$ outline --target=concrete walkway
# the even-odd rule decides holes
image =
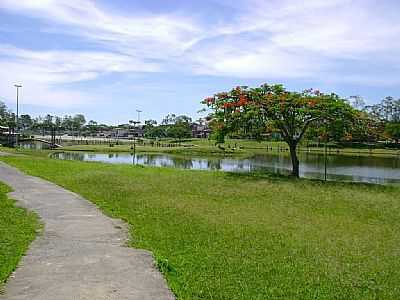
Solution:
[[[90,202],[77,195],[51,183],[35,177],[30,177],[7,165],[0,162],[0,180],[13,188],[14,192],[10,193],[10,197],[17,200],[20,205],[38,213],[45,225],[44,232],[32,244],[26,256],[21,261],[17,270],[11,277],[5,288],[5,293],[0,299],[17,300],[27,299],[32,300],[67,300],[86,299],[90,300],[133,299],[145,300],[150,299],[174,299],[161,274],[155,269],[152,255],[146,251],[125,247],[128,235],[125,224],[118,220],[110,218],[104,215]]]

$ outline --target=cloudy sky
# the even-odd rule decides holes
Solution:
[[[334,91],[343,96],[362,95],[370,104],[389,94],[400,98],[400,0],[205,0],[152,0],[144,1],[108,0],[0,0],[0,99],[13,108],[15,96],[14,83],[22,83],[22,113],[41,114],[49,113],[62,115],[84,112],[88,118],[110,123],[126,122],[136,116],[136,109],[143,110],[143,118],[160,119],[168,113],[188,114],[197,119],[202,98],[238,85],[255,86],[265,82],[285,84],[289,89],[300,90],[312,87],[328,92]]]

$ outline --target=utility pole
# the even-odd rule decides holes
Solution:
[[[14,85],[16,88],[16,114],[15,121],[16,125],[15,136],[15,146],[17,149],[19,145],[18,141],[19,127],[19,88],[23,87],[22,86],[21,84],[14,84]]]

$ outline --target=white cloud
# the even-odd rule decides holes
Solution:
[[[382,7],[381,3],[370,1],[330,0],[321,0],[303,1],[297,0],[269,1],[241,1],[242,13],[229,23],[224,24],[213,31],[213,35],[192,48],[185,59],[192,61],[194,70],[199,73],[241,77],[296,78],[313,78],[320,81],[329,80],[331,75],[337,79],[340,75],[336,63],[344,60],[350,63],[347,67],[351,70],[351,60],[356,64],[368,64],[372,61],[379,65],[388,65],[400,62],[396,52],[400,51],[400,23],[396,15],[388,13],[388,7]],[[375,77],[372,69],[356,76],[342,76],[343,81],[349,78]]]
[[[63,87],[62,85],[88,80],[93,80],[104,74],[115,72],[121,73],[128,72],[153,72],[161,70],[159,65],[154,63],[146,63],[131,56],[107,52],[85,51],[36,51],[21,49],[8,45],[4,45],[0,44],[0,78],[2,78],[0,89],[7,97],[11,97],[10,90],[15,82],[20,82],[24,84],[24,90],[29,97],[25,97],[26,103],[54,107],[61,107],[88,104],[97,97],[85,93]]]
[[[231,37],[221,38],[216,42],[206,43],[195,48],[187,54],[184,60],[192,62],[189,65],[195,73],[202,74],[239,77],[244,78],[310,78],[324,66],[324,62],[320,61],[316,58],[305,55],[301,52],[291,51],[276,46],[270,42],[265,38],[258,36],[255,41],[250,37],[243,37],[239,38]],[[259,43],[262,38],[265,43]]]
[[[51,31],[80,37],[88,43],[93,42],[102,44],[101,51],[85,50],[85,41],[82,45],[82,49],[70,50],[30,50],[8,45],[0,44],[0,72],[1,78],[11,78],[2,83],[2,94],[9,95],[8,89],[12,84],[11,80],[25,83],[26,89],[31,88],[31,95],[36,95],[29,100],[37,104],[51,106],[83,104],[91,98],[99,98],[96,96],[90,97],[86,94],[76,91],[72,92],[61,85],[86,80],[92,80],[109,73],[156,72],[162,71],[167,59],[178,56],[186,49],[196,41],[197,28],[191,21],[178,16],[166,15],[144,15],[134,14],[129,17],[114,13],[107,12],[97,6],[94,2],[87,0],[0,0],[0,8],[16,14],[21,14],[42,20],[53,26],[43,26],[44,31]],[[53,99],[59,99],[56,103]]]
[[[84,92],[66,89],[30,80],[19,80],[9,74],[13,74],[16,70],[11,67],[7,69],[0,68],[0,77],[3,79],[0,81],[1,101],[7,102],[12,107],[13,107],[15,96],[15,91],[14,84],[22,82],[23,86],[20,90],[20,101],[22,109],[27,104],[32,105],[36,105],[45,107],[60,108],[64,109],[93,104],[98,99],[91,95]],[[31,73],[26,75],[31,78],[36,74]]]
[[[164,54],[176,54],[177,51],[183,51],[197,40],[196,36],[199,30],[195,24],[188,19],[181,16],[173,15],[155,15],[149,14],[145,15],[132,13],[129,17],[114,13],[107,12],[99,7],[94,2],[87,0],[2,0],[0,3],[0,8],[42,19],[61,25],[67,26],[71,34],[74,34],[98,41],[102,41],[112,48],[116,48],[123,49],[130,53],[139,53],[144,56],[153,57],[159,57],[161,52]]]
[[[390,57],[391,53],[386,53],[388,49],[400,50],[400,42],[397,37],[400,33],[400,24],[395,16],[385,15],[381,4],[368,0],[274,0],[270,1],[258,0],[243,0],[236,3],[226,1],[225,5],[231,5],[238,11],[231,20],[212,24],[194,22],[189,15],[185,17],[175,14],[147,14],[131,12],[125,14],[107,11],[89,0],[1,0],[0,4],[1,8],[43,19],[65,27],[56,29],[100,42],[110,51],[124,53],[127,57],[142,67],[148,59],[159,59],[164,64],[184,63],[186,68],[193,64],[193,68],[197,73],[201,68],[208,73],[214,70],[216,75],[220,74],[245,77],[268,76],[275,73],[279,76],[297,77],[311,73],[330,65],[328,60],[337,59],[367,59],[378,52],[384,57]],[[313,60],[326,63],[320,66],[311,66]],[[290,75],[289,65],[294,71]]]
[[[84,80],[93,79],[102,74],[114,72],[155,72],[161,70],[161,66],[155,63],[145,62],[140,59],[133,56],[126,55],[109,52],[91,51],[35,51],[22,49],[7,45],[0,44],[0,64],[4,70],[11,66],[16,70],[17,76],[26,77],[24,69],[36,74],[31,78],[24,78],[49,83],[66,83]]]

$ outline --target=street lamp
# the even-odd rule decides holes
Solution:
[[[131,150],[133,150],[133,164],[135,164],[136,150],[136,125],[139,124],[140,124],[140,114],[142,111],[137,109],[136,111],[138,114],[138,119],[137,121],[131,120],[129,120],[129,124],[132,125],[133,123],[133,148],[131,143]],[[130,132],[131,130],[131,126],[129,126]]]
[[[138,123],[140,123],[140,113],[143,111],[139,110],[136,110],[136,111],[138,114]]]
[[[135,134],[136,124],[140,124],[138,123],[140,122],[131,120],[128,122],[131,124],[133,124],[133,164],[135,164],[136,148],[136,138]],[[131,148],[132,150],[132,145]]]
[[[327,179],[327,162],[328,164],[327,157],[328,154],[327,149],[327,144],[329,135],[328,128],[328,121],[327,117],[324,117],[325,142],[324,143],[324,180],[326,183]]]
[[[16,114],[15,121],[16,125],[15,136],[15,145],[18,149],[18,140],[19,122],[19,88],[23,87],[22,86],[21,84],[14,84],[14,87],[16,87]]]

